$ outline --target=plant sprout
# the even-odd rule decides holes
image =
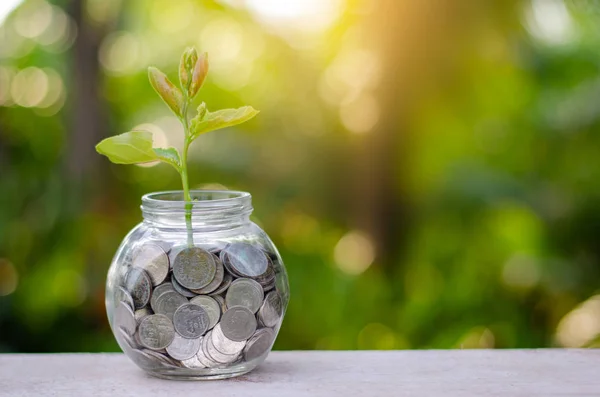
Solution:
[[[197,95],[206,77],[208,70],[208,57],[206,52],[199,56],[194,48],[187,48],[182,55],[179,70],[180,89],[175,86],[164,73],[154,67],[148,67],[148,73],[150,82],[155,91],[179,119],[183,126],[185,137],[181,155],[175,147],[161,148],[153,148],[152,135],[149,131],[135,130],[104,139],[96,145],[97,152],[108,157],[111,162],[118,164],[137,164],[157,161],[162,161],[174,167],[181,176],[186,213],[186,221],[188,232],[188,244],[193,246],[193,239],[191,225],[191,215],[192,201],[189,188],[187,160],[189,145],[202,134],[242,123],[254,117],[259,112],[250,106],[246,106],[236,109],[225,109],[209,112],[204,102],[199,105],[195,117],[188,119],[188,109],[193,100]]]

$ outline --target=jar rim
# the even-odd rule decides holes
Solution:
[[[251,194],[243,191],[225,190],[199,190],[190,190],[191,201],[193,208],[210,208],[214,209],[225,208],[244,204],[251,200]],[[142,196],[142,206],[165,209],[180,209],[185,207],[186,202],[183,198],[183,190],[174,190],[172,191],[165,191],[149,193]]]

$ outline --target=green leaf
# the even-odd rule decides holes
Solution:
[[[199,106],[199,115],[191,120],[190,128],[191,134],[191,140],[195,139],[200,135],[215,130],[237,125],[249,120],[260,112],[249,106],[245,106],[237,109],[225,109],[212,112],[205,112],[203,115]]]
[[[179,171],[181,168],[181,162],[178,150],[172,147],[168,148],[155,148],[154,151],[160,160],[166,163],[170,164],[174,167]]]
[[[147,131],[132,131],[104,139],[96,145],[97,152],[108,157],[111,162],[118,164],[133,164],[151,162],[159,159],[152,147],[152,134]]]
[[[183,115],[183,108],[184,100],[182,92],[169,80],[165,74],[155,67],[149,67],[148,72],[149,80],[152,86],[158,94],[177,116],[182,117]]]

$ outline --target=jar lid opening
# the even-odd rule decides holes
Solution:
[[[191,190],[190,194],[194,208],[223,208],[248,203],[251,199],[250,193],[239,191],[215,190]],[[142,198],[142,205],[155,208],[170,208],[175,209],[185,207],[186,202],[183,197],[183,191],[165,191],[146,194]]]

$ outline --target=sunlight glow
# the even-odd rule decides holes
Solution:
[[[341,105],[339,113],[341,122],[348,131],[358,134],[366,133],[373,129],[379,120],[380,111],[379,109],[379,105],[375,97],[371,95],[364,95],[349,103],[345,103]]]
[[[531,4],[531,8],[526,11],[526,26],[531,35],[538,40],[546,44],[555,45],[567,44],[573,40],[575,35],[573,20],[566,6],[562,0],[533,0]]]
[[[361,274],[371,266],[375,258],[375,247],[368,235],[358,231],[350,231],[340,239],[335,247],[334,254],[335,261],[339,269],[348,274],[355,275]]]
[[[46,73],[40,69],[35,67],[28,67],[18,72],[18,73],[14,78],[11,85],[11,95],[14,102],[18,105],[24,107],[35,107],[41,103],[48,93],[49,85],[48,77]]]
[[[342,4],[341,0],[288,0],[284,1],[276,0],[246,0],[246,6],[257,18],[269,24],[298,28],[303,30],[316,31],[322,30],[327,28],[333,24],[341,14]]]
[[[0,25],[12,11],[22,3],[22,0],[3,0],[1,1],[0,2]]]
[[[147,62],[142,58],[142,46],[138,37],[130,32],[122,31],[112,33],[103,40],[99,53],[99,59],[101,64],[107,72],[118,75],[132,73]]]
[[[582,347],[599,335],[600,335],[600,295],[595,295],[585,301],[563,317],[557,328],[556,334],[556,338],[560,345],[564,347]]]

